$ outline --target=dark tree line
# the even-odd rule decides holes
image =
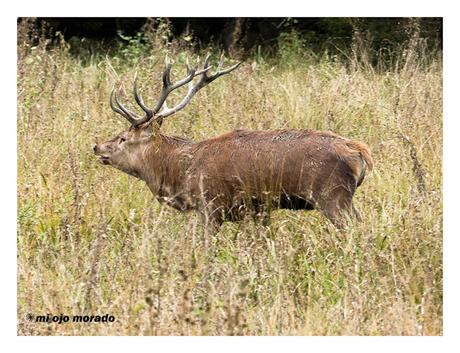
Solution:
[[[168,25],[170,39],[179,38],[191,38],[197,46],[204,47],[210,44],[223,48],[228,54],[237,53],[247,53],[255,48],[270,49],[276,51],[280,36],[287,35],[294,33],[312,50],[320,51],[336,47],[346,48],[350,47],[354,32],[359,31],[372,38],[371,44],[374,48],[391,47],[400,44],[408,39],[407,27],[411,19],[405,18],[307,18],[171,18],[165,19],[143,18],[41,18],[35,19],[37,28],[46,29],[46,35],[52,37],[56,32],[60,32],[67,41],[74,37],[98,40],[103,40],[108,43],[120,40],[120,35],[132,36],[158,30],[159,26],[166,21]],[[426,38],[428,46],[435,49],[442,47],[442,18],[418,18],[418,22],[420,37]]]

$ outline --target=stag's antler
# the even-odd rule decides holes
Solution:
[[[145,117],[141,117],[135,113],[128,110],[120,101],[114,89],[110,97],[110,105],[113,110],[126,118],[135,128],[155,118],[159,123],[164,118],[173,114],[184,108],[190,101],[193,96],[202,88],[219,77],[232,71],[238,67],[242,62],[238,63],[226,69],[221,70],[223,63],[223,56],[221,57],[216,73],[210,76],[206,75],[211,68],[209,64],[210,55],[208,54],[205,59],[204,65],[202,69],[191,68],[187,60],[186,64],[188,73],[186,77],[173,84],[171,83],[170,76],[172,65],[166,58],[166,68],[163,74],[163,87],[158,101],[155,107],[151,109],[147,107],[139,93],[137,86],[137,77],[134,82],[134,96],[137,103],[145,113]],[[187,94],[181,102],[172,108],[168,108],[165,102],[170,92],[188,83],[189,83],[189,89]],[[201,74],[197,83],[193,84],[193,79]],[[114,98],[117,105],[114,105]]]

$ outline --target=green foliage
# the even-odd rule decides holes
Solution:
[[[138,32],[133,36],[123,35],[122,31],[118,31],[118,37],[122,40],[122,44],[118,51],[122,58],[133,64],[141,57],[145,50],[145,46],[142,33]]]
[[[279,61],[283,66],[283,68],[291,68],[299,64],[305,56],[303,55],[306,51],[306,44],[305,40],[300,37],[299,33],[293,30],[288,33],[281,33],[278,43],[279,50],[278,48]]]

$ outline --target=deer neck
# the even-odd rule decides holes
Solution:
[[[187,208],[185,204],[185,177],[189,162],[189,158],[183,158],[186,153],[187,146],[191,145],[193,142],[185,139],[159,134],[146,149],[144,153],[142,167],[138,177],[144,180],[152,192],[160,202],[165,202],[174,207],[183,210]]]

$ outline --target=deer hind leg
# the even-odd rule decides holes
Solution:
[[[322,197],[318,202],[318,208],[332,223],[335,227],[339,229],[343,229],[346,225],[349,220],[354,217],[358,218],[359,215],[353,205],[352,201],[353,195],[348,190],[340,188],[334,192],[328,193],[326,197]]]

